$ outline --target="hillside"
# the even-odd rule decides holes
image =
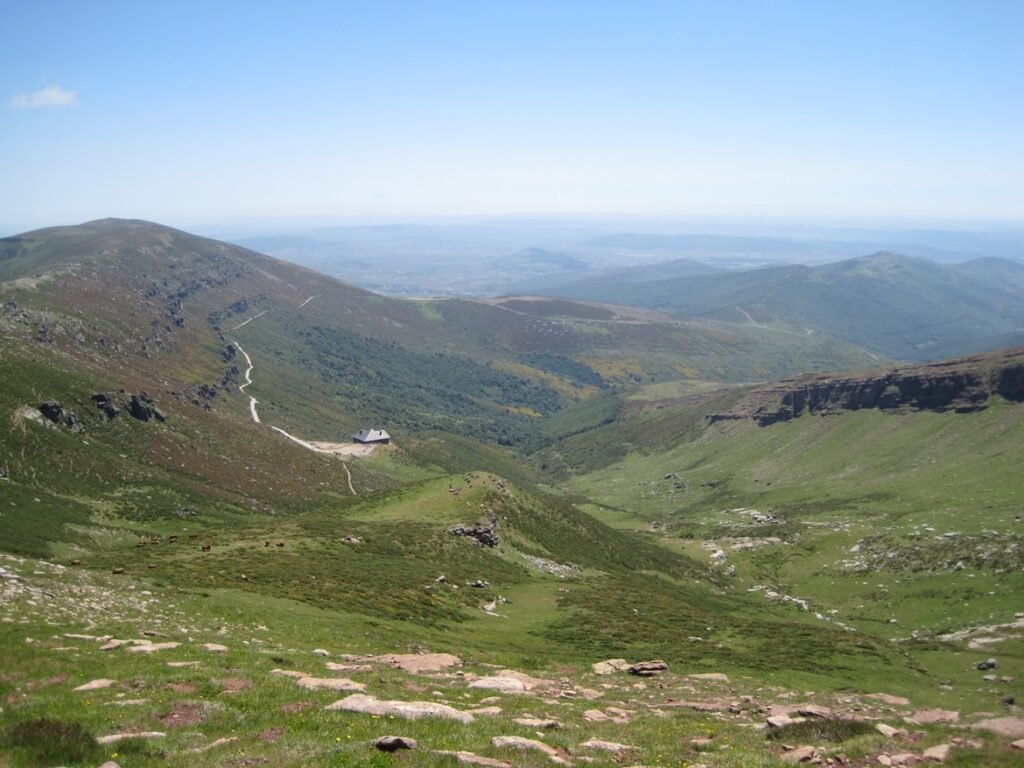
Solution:
[[[825,333],[891,358],[909,360],[937,359],[1006,345],[1019,338],[1024,324],[1024,265],[992,257],[948,265],[887,253],[880,253],[816,267],[790,266],[634,282],[614,276],[604,281],[562,284],[548,289],[540,287],[537,292],[569,298],[615,302],[651,308],[687,317],[698,317],[807,333]]]
[[[1010,678],[1024,672],[1014,601],[1021,590],[1016,496],[1023,407],[995,386],[984,409],[969,413],[860,410],[824,419],[800,417],[762,427],[747,418],[711,423],[757,391],[748,382],[801,370],[864,368],[871,356],[823,336],[681,320],[647,309],[532,297],[411,302],[387,299],[257,253],[145,222],[107,220],[0,240],[0,483],[2,748],[14,756],[10,765],[93,765],[108,757],[136,765],[212,765],[241,759],[278,765],[376,764],[393,760],[366,743],[398,730],[421,741],[410,764],[449,767],[462,751],[506,766],[639,760],[652,764],[704,759],[726,768],[777,762],[793,738],[831,756],[841,751],[867,763],[896,746],[918,753],[953,736],[942,724],[892,742],[859,718],[899,721],[927,707],[954,708],[973,724],[998,707],[1012,684],[978,680],[976,638]],[[404,722],[397,703],[376,716],[329,707],[350,694],[421,706],[433,702],[470,715]],[[369,451],[351,446],[347,436],[368,421],[391,431],[395,444]],[[654,679],[591,666],[610,658],[667,663]],[[985,736],[973,755],[993,765],[1013,759],[1003,737]],[[430,665],[424,651],[459,656],[417,677],[388,654]],[[551,746],[522,754],[492,739],[511,735]],[[834,712],[823,732],[798,720],[822,706]],[[93,734],[113,737],[118,751],[97,752]],[[595,738],[627,744],[620,753],[587,745]],[[991,363],[960,360],[959,370],[975,376]],[[756,730],[784,712],[777,736]]]

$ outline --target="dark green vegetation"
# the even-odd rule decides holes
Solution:
[[[735,272],[668,277],[664,274],[626,280],[619,274],[533,286],[535,292],[584,300],[610,301],[655,309],[685,317],[698,317],[739,324],[760,325],[784,332],[827,334],[889,357],[912,360],[934,359],[1021,343],[1024,320],[1024,264],[991,257],[948,266],[886,252],[819,266],[782,266]]]
[[[116,571],[124,586],[103,582],[110,594],[186,604],[193,619],[167,618],[159,632],[214,641],[222,625],[241,649],[223,664],[224,678],[250,668],[262,676],[314,642],[347,652],[450,651],[474,661],[575,678],[604,657],[664,658],[676,669],[741,676],[751,688],[898,693],[924,704],[973,711],[998,709],[1011,684],[980,680],[971,639],[993,633],[1002,673],[1020,677],[1024,658],[1014,599],[1023,592],[1020,459],[1024,438],[1024,406],[994,393],[973,413],[864,410],[798,418],[764,427],[745,417],[710,423],[758,394],[749,382],[808,369],[865,367],[868,353],[825,336],[708,321],[682,322],[649,310],[532,297],[405,302],[374,295],[245,250],[141,222],[104,221],[0,242],[0,550],[67,565],[52,577],[72,585]],[[93,733],[169,716],[156,710],[134,720],[113,708],[79,717],[59,696],[27,694],[14,698],[5,738],[28,734],[13,765],[32,764],[36,729],[65,729],[73,746],[76,721]],[[28,632],[59,648],[46,619],[23,615],[0,627],[0,667],[14,670],[16,686],[45,677]],[[266,727],[295,691],[282,683],[217,707],[208,732]],[[285,765],[342,759],[321,744],[338,738],[319,709],[285,756],[250,742]],[[109,664],[125,679],[155,674],[136,657],[103,655],[71,655],[76,676],[101,677]],[[653,716],[639,718],[651,763],[679,761],[678,740]],[[347,448],[349,433],[364,425],[389,429],[396,444],[359,457],[318,452]],[[874,751],[877,738],[836,727],[805,736]],[[105,619],[104,633],[142,631],[137,607]],[[769,764],[777,747],[736,727],[728,739],[765,751],[757,764]],[[376,671],[365,679],[397,697],[423,691]],[[416,732],[446,745],[471,746],[468,738],[435,725]],[[498,546],[451,532],[457,526],[496,535]],[[1009,353],[962,365],[1007,366],[1019,356]],[[220,693],[204,678],[196,695],[213,701]],[[67,747],[45,760],[82,763]],[[160,669],[160,686],[184,684],[172,671]],[[689,734],[706,723],[669,717]],[[576,750],[576,734],[560,734],[555,741]],[[138,753],[140,764],[155,764],[161,753]],[[78,615],[71,631],[92,628]],[[369,729],[344,721],[363,739]]]

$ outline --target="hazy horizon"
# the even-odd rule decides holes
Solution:
[[[293,7],[274,3],[172,4],[39,2],[7,8],[8,33],[0,58],[0,228],[8,232],[106,217],[142,218],[181,227],[214,227],[225,221],[311,219],[411,222],[449,218],[589,220],[820,222],[931,222],[940,228],[1024,222],[1024,57],[1016,32],[1024,26],[1024,4],[995,2],[814,3],[767,0],[721,3],[519,3],[505,6],[464,2],[360,4],[316,1]]]

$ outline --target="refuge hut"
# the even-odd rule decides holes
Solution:
[[[391,437],[385,430],[371,429],[363,429],[352,436],[354,442],[362,444],[389,444]]]

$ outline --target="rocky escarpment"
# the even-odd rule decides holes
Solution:
[[[827,415],[862,409],[876,409],[887,411],[926,410],[940,412],[951,411],[963,413],[981,410],[988,407],[994,395],[1015,402],[1024,401],[1024,347],[919,366],[891,369],[864,375],[813,375],[786,379],[752,391],[730,411],[708,416],[709,421],[754,419],[761,427],[798,417],[805,413]]]

